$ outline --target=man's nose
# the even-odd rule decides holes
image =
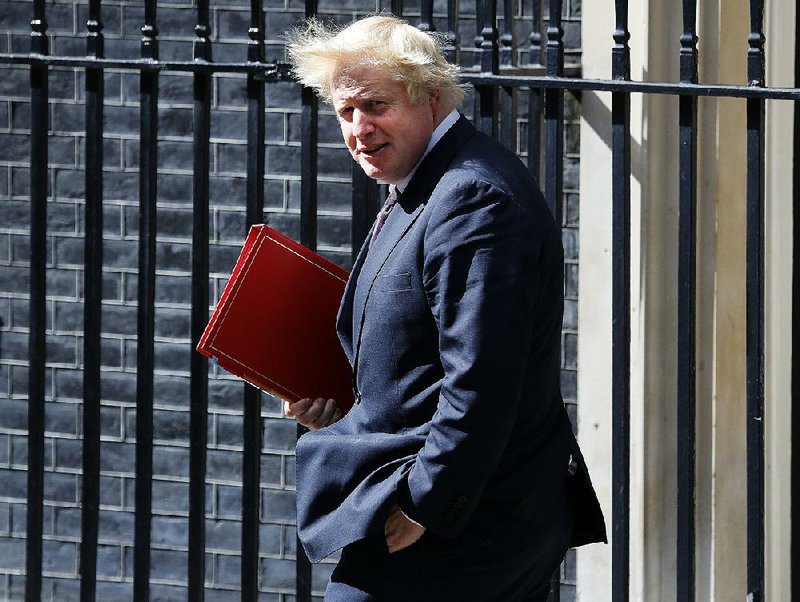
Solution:
[[[353,113],[352,120],[353,134],[357,137],[362,137],[371,133],[374,131],[374,125],[370,117],[365,113],[359,110],[355,110]]]

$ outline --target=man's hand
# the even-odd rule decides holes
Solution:
[[[386,539],[387,547],[390,553],[396,552],[408,547],[417,541],[425,533],[426,528],[412,521],[401,511],[395,503],[385,524],[384,532]]]
[[[315,431],[330,425],[339,420],[342,416],[341,412],[333,399],[326,400],[321,398],[313,400],[309,398],[305,398],[293,403],[284,402],[284,412],[286,416],[295,418],[300,424],[313,431]]]

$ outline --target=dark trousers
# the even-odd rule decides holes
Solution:
[[[328,585],[324,602],[546,602],[550,578],[562,561],[567,549],[572,527],[571,513],[565,508],[565,512],[545,525],[535,525],[510,519],[496,519],[485,527],[468,530],[456,539],[445,539],[427,531],[418,542],[400,552],[389,554],[383,537],[375,537],[357,542],[346,547]]]

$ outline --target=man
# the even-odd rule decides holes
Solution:
[[[390,195],[355,263],[341,303],[336,329],[353,368],[356,405],[342,418],[332,400],[302,400],[286,406],[286,413],[313,430],[299,439],[297,450],[298,529],[305,551],[313,562],[344,548],[326,592],[326,601],[413,600],[509,602],[546,599],[549,579],[570,545],[606,540],[603,519],[560,396],[560,339],[563,299],[563,254],[560,235],[532,176],[514,154],[480,133],[456,110],[463,97],[456,67],[446,62],[437,39],[391,16],[372,16],[336,32],[314,22],[290,35],[289,52],[297,78],[334,106],[348,150],[367,175],[389,185]]]

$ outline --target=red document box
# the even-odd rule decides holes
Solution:
[[[196,349],[216,361],[221,367],[260,388],[290,401],[308,397],[334,398],[344,413],[350,408],[353,401],[351,368],[340,346],[335,329],[335,319],[348,275],[346,271],[282,234],[264,225],[256,225],[251,228],[230,279]]]

